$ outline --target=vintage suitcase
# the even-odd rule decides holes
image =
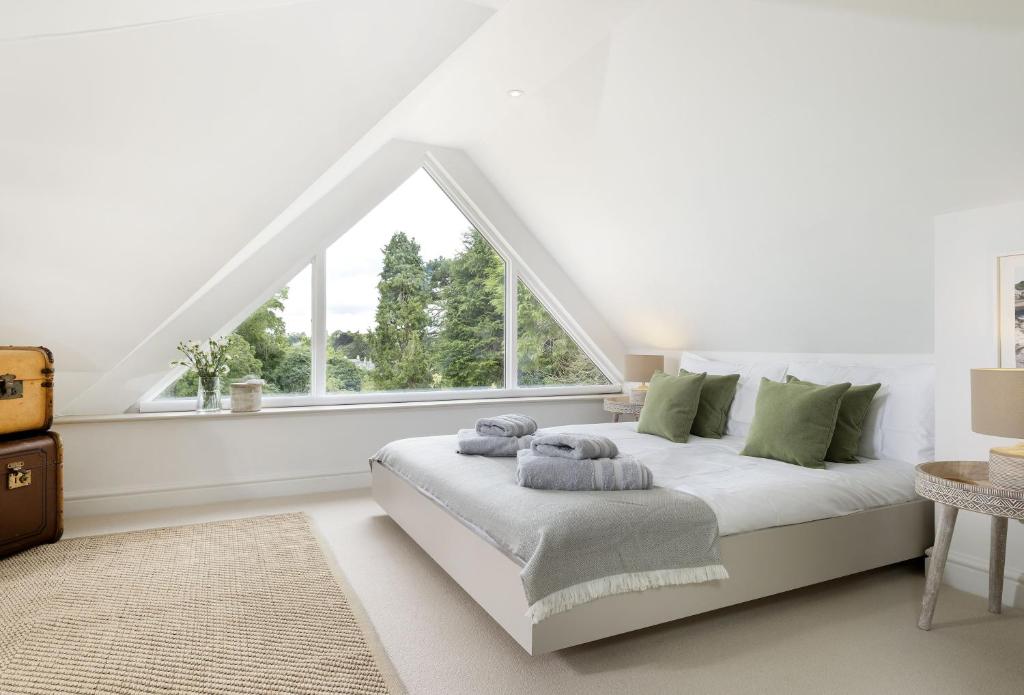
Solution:
[[[0,557],[4,557],[40,544],[57,541],[63,532],[62,446],[59,435],[53,431],[35,435],[7,436],[0,438],[0,548]]]
[[[48,349],[41,347],[0,346],[0,435],[23,432],[47,431],[52,424],[53,410],[53,355]]]

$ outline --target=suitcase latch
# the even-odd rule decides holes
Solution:
[[[20,462],[9,463],[7,466],[8,489],[16,489],[29,486],[32,478],[30,470],[23,470],[24,462]]]
[[[2,374],[0,377],[0,400],[14,399],[21,398],[23,394],[23,381],[16,379],[14,374]]]

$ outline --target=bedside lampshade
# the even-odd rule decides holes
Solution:
[[[624,380],[628,382],[641,382],[640,386],[632,388],[630,392],[630,402],[635,403],[644,403],[647,391],[646,382],[649,382],[656,371],[664,369],[664,357],[660,355],[630,355],[625,356],[624,373]]]
[[[649,382],[656,371],[664,369],[664,357],[660,355],[635,355],[629,354],[625,358],[624,380],[628,382]]]
[[[972,430],[977,433],[1010,438],[1024,438],[1024,369],[992,369],[971,369],[972,413]],[[1024,490],[1024,442],[1012,447],[998,447],[990,450],[989,471],[990,482],[996,486]]]

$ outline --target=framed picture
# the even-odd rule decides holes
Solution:
[[[1000,341],[1000,366],[1004,368],[1024,368],[1024,254],[999,256],[998,264],[999,327]]]

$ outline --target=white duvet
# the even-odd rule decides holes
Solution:
[[[566,426],[546,429],[598,433],[613,439],[622,453],[636,455],[653,473],[655,485],[678,490],[698,496],[710,505],[718,517],[720,536],[844,515],[875,507],[907,502],[917,498],[914,489],[914,466],[907,462],[865,459],[856,464],[828,463],[826,469],[811,469],[772,460],[740,456],[744,441],[741,437],[728,436],[719,440],[691,437],[689,443],[677,444],[656,436],[636,433],[636,423],[599,424]]]

